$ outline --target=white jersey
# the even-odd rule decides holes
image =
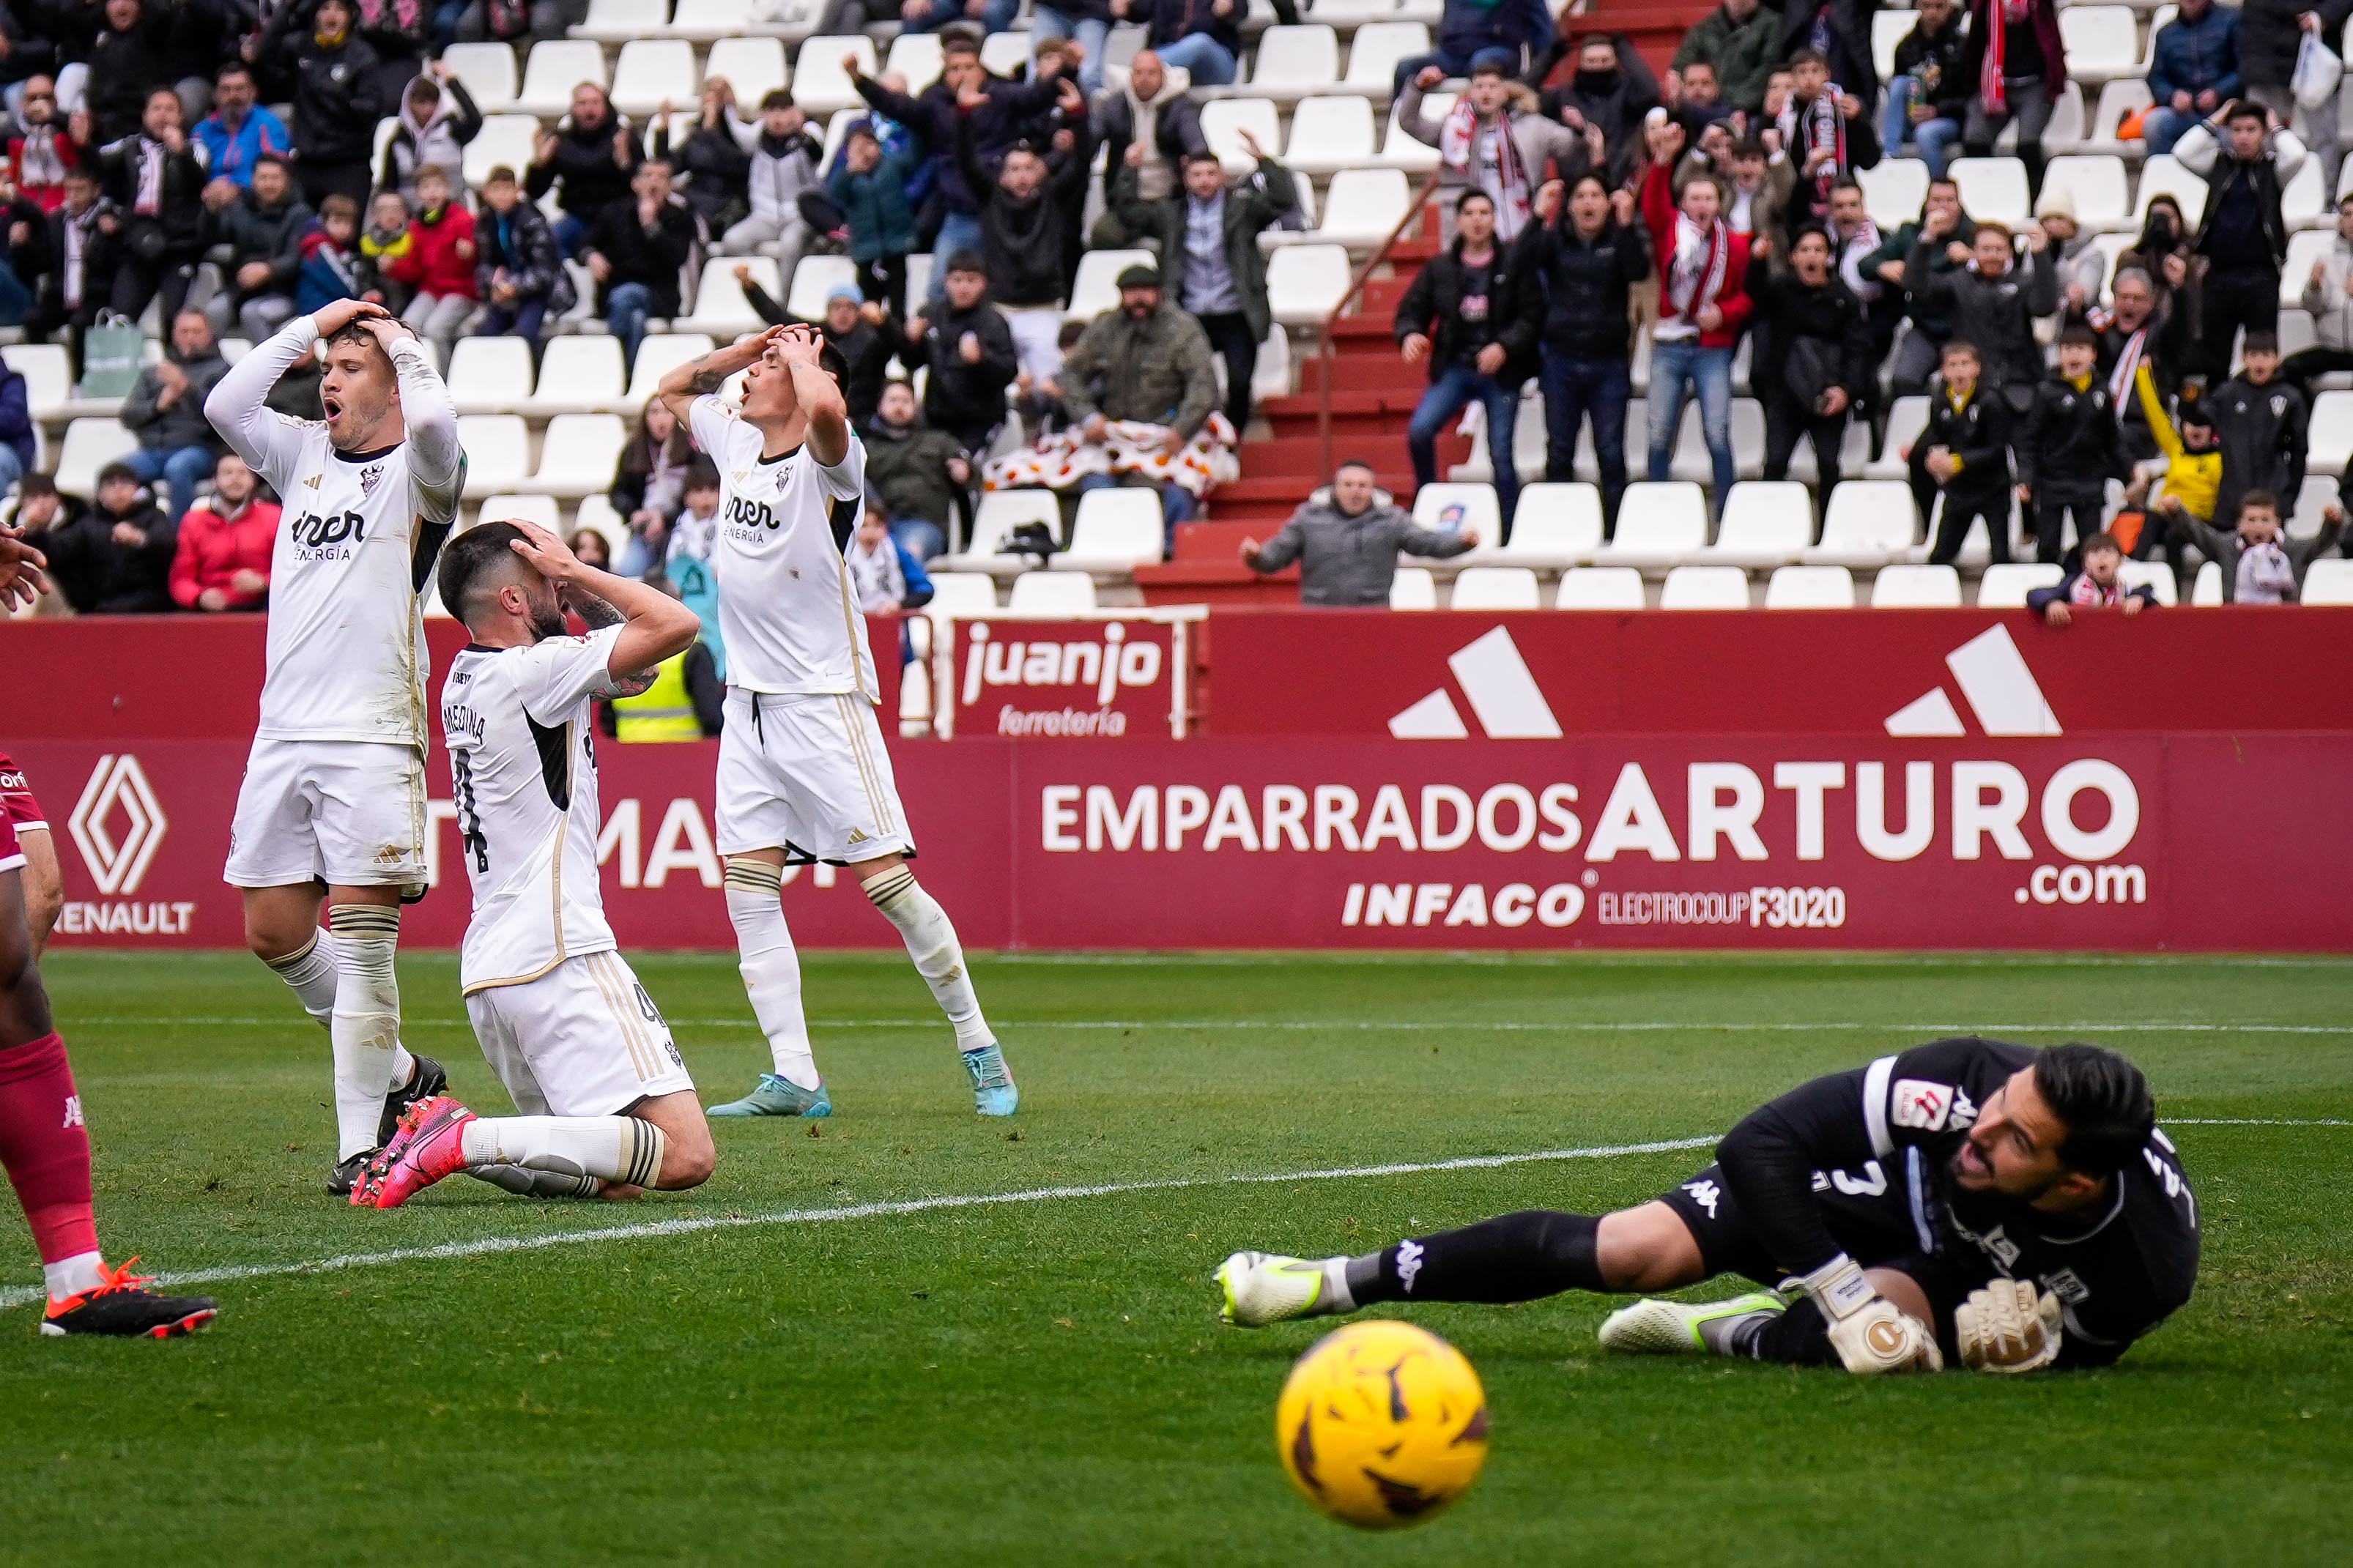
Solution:
[[[859,610],[835,529],[838,508],[853,519],[862,500],[866,456],[862,442],[853,431],[842,463],[828,468],[804,445],[773,460],[763,460],[764,436],[715,395],[696,398],[691,408],[691,436],[720,470],[722,496],[713,566],[719,581],[719,606],[729,686],[756,693],[787,695],[857,695],[879,702],[880,690],[863,616]]]
[[[443,688],[440,718],[452,770],[458,823],[474,906],[461,952],[461,989],[466,993],[535,980],[569,958],[612,949],[617,944],[602,907],[597,847],[600,822],[590,698],[610,691],[609,662],[622,627],[614,625],[581,637],[553,637],[528,647],[491,649],[471,645],[454,658]]]
[[[437,552],[454,522],[465,469],[449,395],[417,340],[405,340],[393,353],[408,440],[374,453],[338,453],[322,422],[299,420],[266,408],[263,400],[285,369],[311,352],[318,333],[305,316],[253,350],[221,379],[206,407],[213,425],[283,500],[283,521],[273,547],[267,635],[267,667],[257,737],[262,739],[386,742],[423,749],[428,738],[422,599]]]

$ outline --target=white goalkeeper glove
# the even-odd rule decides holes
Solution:
[[[1829,1340],[1847,1371],[1859,1376],[1913,1371],[1942,1371],[1943,1361],[1932,1331],[1876,1292],[1854,1260],[1843,1254],[1796,1282],[1816,1302],[1829,1324]]]
[[[1999,1279],[1974,1291],[1956,1310],[1956,1330],[1961,1360],[1974,1371],[2008,1374],[2024,1373],[2047,1366],[2056,1359],[2062,1347],[2063,1303],[2057,1294],[2040,1291],[2031,1280]]]

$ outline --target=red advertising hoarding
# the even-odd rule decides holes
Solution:
[[[1193,625],[1206,615],[1197,607],[1101,614],[1082,618],[1003,616],[944,618],[934,624],[932,668],[935,734],[940,738],[1183,739],[1188,731]]]

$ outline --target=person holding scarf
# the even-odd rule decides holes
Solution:
[[[2086,319],[2096,337],[2098,375],[2105,384],[2128,450],[2137,463],[2158,457],[2160,449],[2134,390],[2136,374],[2144,363],[2150,366],[2167,397],[2179,388],[2173,367],[2181,363],[2195,332],[2182,330],[2188,311],[2161,307],[2149,274],[2134,268],[2120,268],[2112,285],[2114,309],[2093,310]],[[2186,302],[2187,295],[2177,298],[2177,305]]]
[[[1732,363],[1739,335],[1753,307],[1744,287],[1749,266],[1750,240],[1719,221],[1723,189],[1714,177],[1694,178],[1671,195],[1670,174],[1681,151],[1683,131],[1662,111],[1655,111],[1645,132],[1651,163],[1641,184],[1639,201],[1661,278],[1660,317],[1654,328],[1649,407],[1649,478],[1653,483],[1667,480],[1684,405],[1696,390],[1715,482],[1714,506],[1720,511],[1736,478],[1730,436]]]
[[[1475,188],[1488,195],[1496,214],[1498,239],[1514,244],[1531,220],[1535,193],[1546,178],[1573,178],[1588,165],[1588,143],[1580,134],[1533,110],[1534,94],[1510,80],[1502,66],[1485,60],[1474,67],[1467,88],[1443,120],[1433,124],[1423,115],[1424,96],[1444,79],[1439,67],[1428,67],[1409,81],[1398,101],[1397,121],[1411,137],[1440,151],[1441,209],[1451,216],[1463,191]]]
[[[1864,104],[1831,80],[1826,57],[1816,49],[1800,49],[1791,61],[1792,91],[1777,121],[1783,149],[1799,168],[1796,183],[1784,216],[1787,234],[1792,237],[1809,227],[1822,227],[1829,222],[1831,190],[1841,177],[1879,163],[1882,149]]]
[[[2076,609],[2116,608],[2129,616],[2158,605],[2154,590],[2146,585],[2127,588],[2121,580],[2121,566],[2125,557],[2121,542],[2112,534],[2100,532],[2084,541],[2079,550],[2079,565],[2055,586],[2031,590],[2027,597],[2028,609],[2055,628],[2069,625]]]
[[[1970,33],[1961,58],[1963,79],[1976,83],[1964,122],[1964,151],[1970,157],[1992,156],[1996,138],[2014,118],[2018,127],[2018,153],[2025,166],[2031,196],[2040,193],[2046,158],[2041,142],[2068,79],[2054,0],[1971,0]]]
[[[1877,368],[1886,363],[1903,314],[1902,290],[1885,281],[1873,259],[1886,239],[1869,215],[1866,195],[1858,181],[1848,175],[1832,185],[1830,208],[1832,261],[1839,277],[1863,307],[1870,347],[1869,361],[1874,371],[1866,380],[1861,400],[1866,410],[1877,404]]]

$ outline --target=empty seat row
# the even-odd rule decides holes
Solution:
[[[1694,564],[1675,567],[1664,577],[1655,603],[1659,609],[1788,609],[1852,608],[1859,603],[1853,571],[1841,565],[1785,565],[1773,570],[1759,602],[1747,572],[1734,565]],[[1873,577],[1866,602],[1873,608],[1947,608],[1965,605],[1962,577],[1952,565],[1898,563],[1880,567]],[[1468,568],[1455,577],[1446,607],[1479,611],[1536,610],[1546,606],[1537,572],[1522,566],[1492,565]],[[1562,609],[1640,610],[1650,605],[1641,574],[1630,566],[1575,566],[1561,575],[1551,606]],[[1980,581],[1975,603],[1980,608],[2023,608],[2030,590],[2058,584],[2063,574],[2057,564],[2021,563],[1989,567]],[[2353,560],[2315,563],[2306,600],[2312,603],[2353,603]],[[1389,605],[1398,610],[1439,608],[1437,580],[1425,567],[1401,567],[1393,583]],[[2127,562],[2123,574],[2131,586],[2148,585],[2167,605],[2177,600],[2172,572],[2158,563]],[[2210,562],[2201,571],[2193,604],[2221,603],[2221,570]]]

